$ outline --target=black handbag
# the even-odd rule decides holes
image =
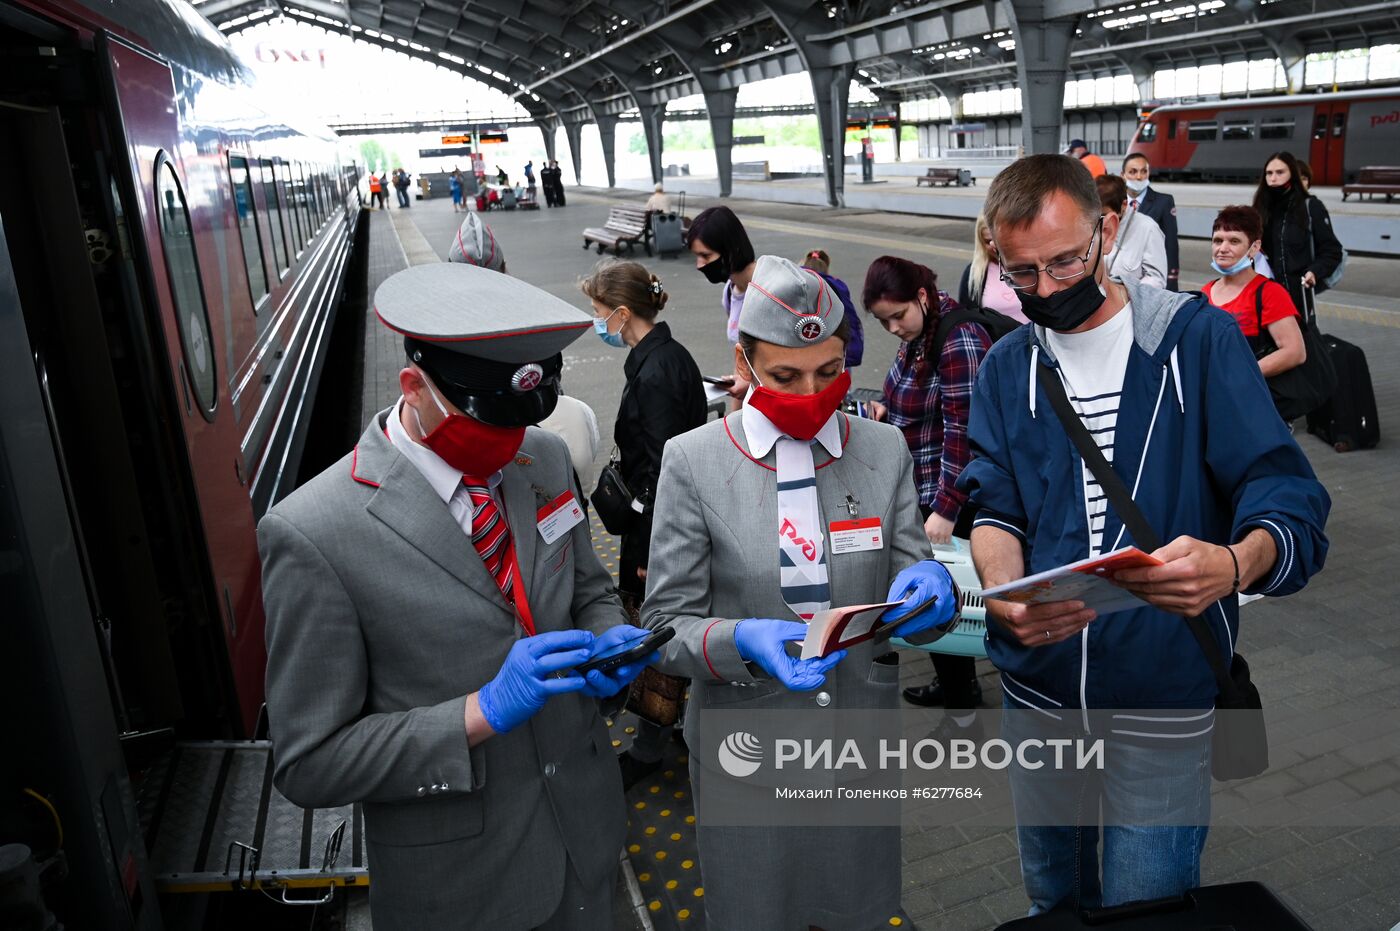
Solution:
[[[1214,674],[1219,689],[1215,709],[1228,713],[1215,715],[1212,736],[1212,774],[1217,780],[1226,781],[1259,775],[1268,768],[1268,743],[1261,696],[1251,680],[1248,664],[1237,651],[1227,667],[1219,646],[1203,617],[1197,616],[1185,620]],[[1144,517],[1121,478],[1112,468],[1072,407],[1057,373],[1042,365],[1037,365],[1037,377],[1056,414],[1107,497],[1110,505],[1122,520],[1139,546],[1153,552],[1162,546],[1162,540]]]
[[[623,535],[632,529],[640,515],[634,504],[635,499],[622,476],[616,448],[615,447],[609,461],[601,470],[596,487],[590,496],[590,500],[604,526],[611,535]]]
[[[1302,364],[1266,379],[1276,408],[1283,419],[1288,421],[1305,416],[1329,401],[1336,390],[1337,376],[1330,357],[1317,329],[1314,313],[1305,315],[1299,320],[1307,358]],[[1275,342],[1264,326],[1262,319],[1262,299],[1264,284],[1255,290],[1255,304],[1258,335],[1248,338],[1257,361],[1278,350]],[[1312,289],[1304,288],[1305,299],[1312,294]]]

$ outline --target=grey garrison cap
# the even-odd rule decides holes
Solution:
[[[477,211],[468,211],[466,217],[460,226],[449,252],[448,262],[463,263],[483,267],[498,272],[503,272],[505,267],[505,258],[499,244],[490,229],[481,219]]]
[[[815,271],[801,267],[783,257],[764,255],[759,257],[745,296],[738,322],[739,331],[762,341],[789,348],[800,348],[816,344],[835,334],[843,319],[844,308],[832,287]]]
[[[431,263],[407,268],[387,278],[374,293],[374,309],[381,322],[392,330],[412,338],[465,356],[507,363],[535,362],[554,356],[592,326],[592,317],[562,300],[519,279],[474,265],[450,263]]]

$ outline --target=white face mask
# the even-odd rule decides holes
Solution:
[[[1126,187],[1135,194],[1140,194],[1145,191],[1149,183],[1147,179],[1141,180],[1125,180]]]

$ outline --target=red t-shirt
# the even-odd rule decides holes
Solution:
[[[1219,304],[1211,297],[1214,281],[1207,283],[1204,288],[1205,295],[1215,304],[1233,315],[1246,338],[1259,334],[1258,320],[1256,313],[1256,291],[1262,287],[1262,318],[1265,329],[1273,323],[1291,316],[1299,316],[1288,291],[1277,282],[1257,273],[1254,278],[1236,298],[1226,304]]]

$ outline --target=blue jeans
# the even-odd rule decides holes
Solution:
[[[1078,771],[1072,768],[1026,770],[1014,764],[1009,769],[1024,886],[1032,904],[1029,914],[1036,916],[1067,900],[1076,908],[1094,908],[1177,895],[1199,885],[1200,861],[1208,830],[1210,806],[1210,742],[1208,734],[1201,738],[1155,740],[1149,746],[1112,741],[1106,747],[1104,770]],[[1003,720],[1002,737],[1014,746],[1023,736],[1043,736],[1032,717],[1039,713],[1003,703],[1013,712]],[[1045,826],[1036,812],[1076,813],[1071,826]],[[1101,866],[1098,850],[1100,827],[1104,838]],[[1062,715],[1073,720],[1079,712],[1067,709]]]

